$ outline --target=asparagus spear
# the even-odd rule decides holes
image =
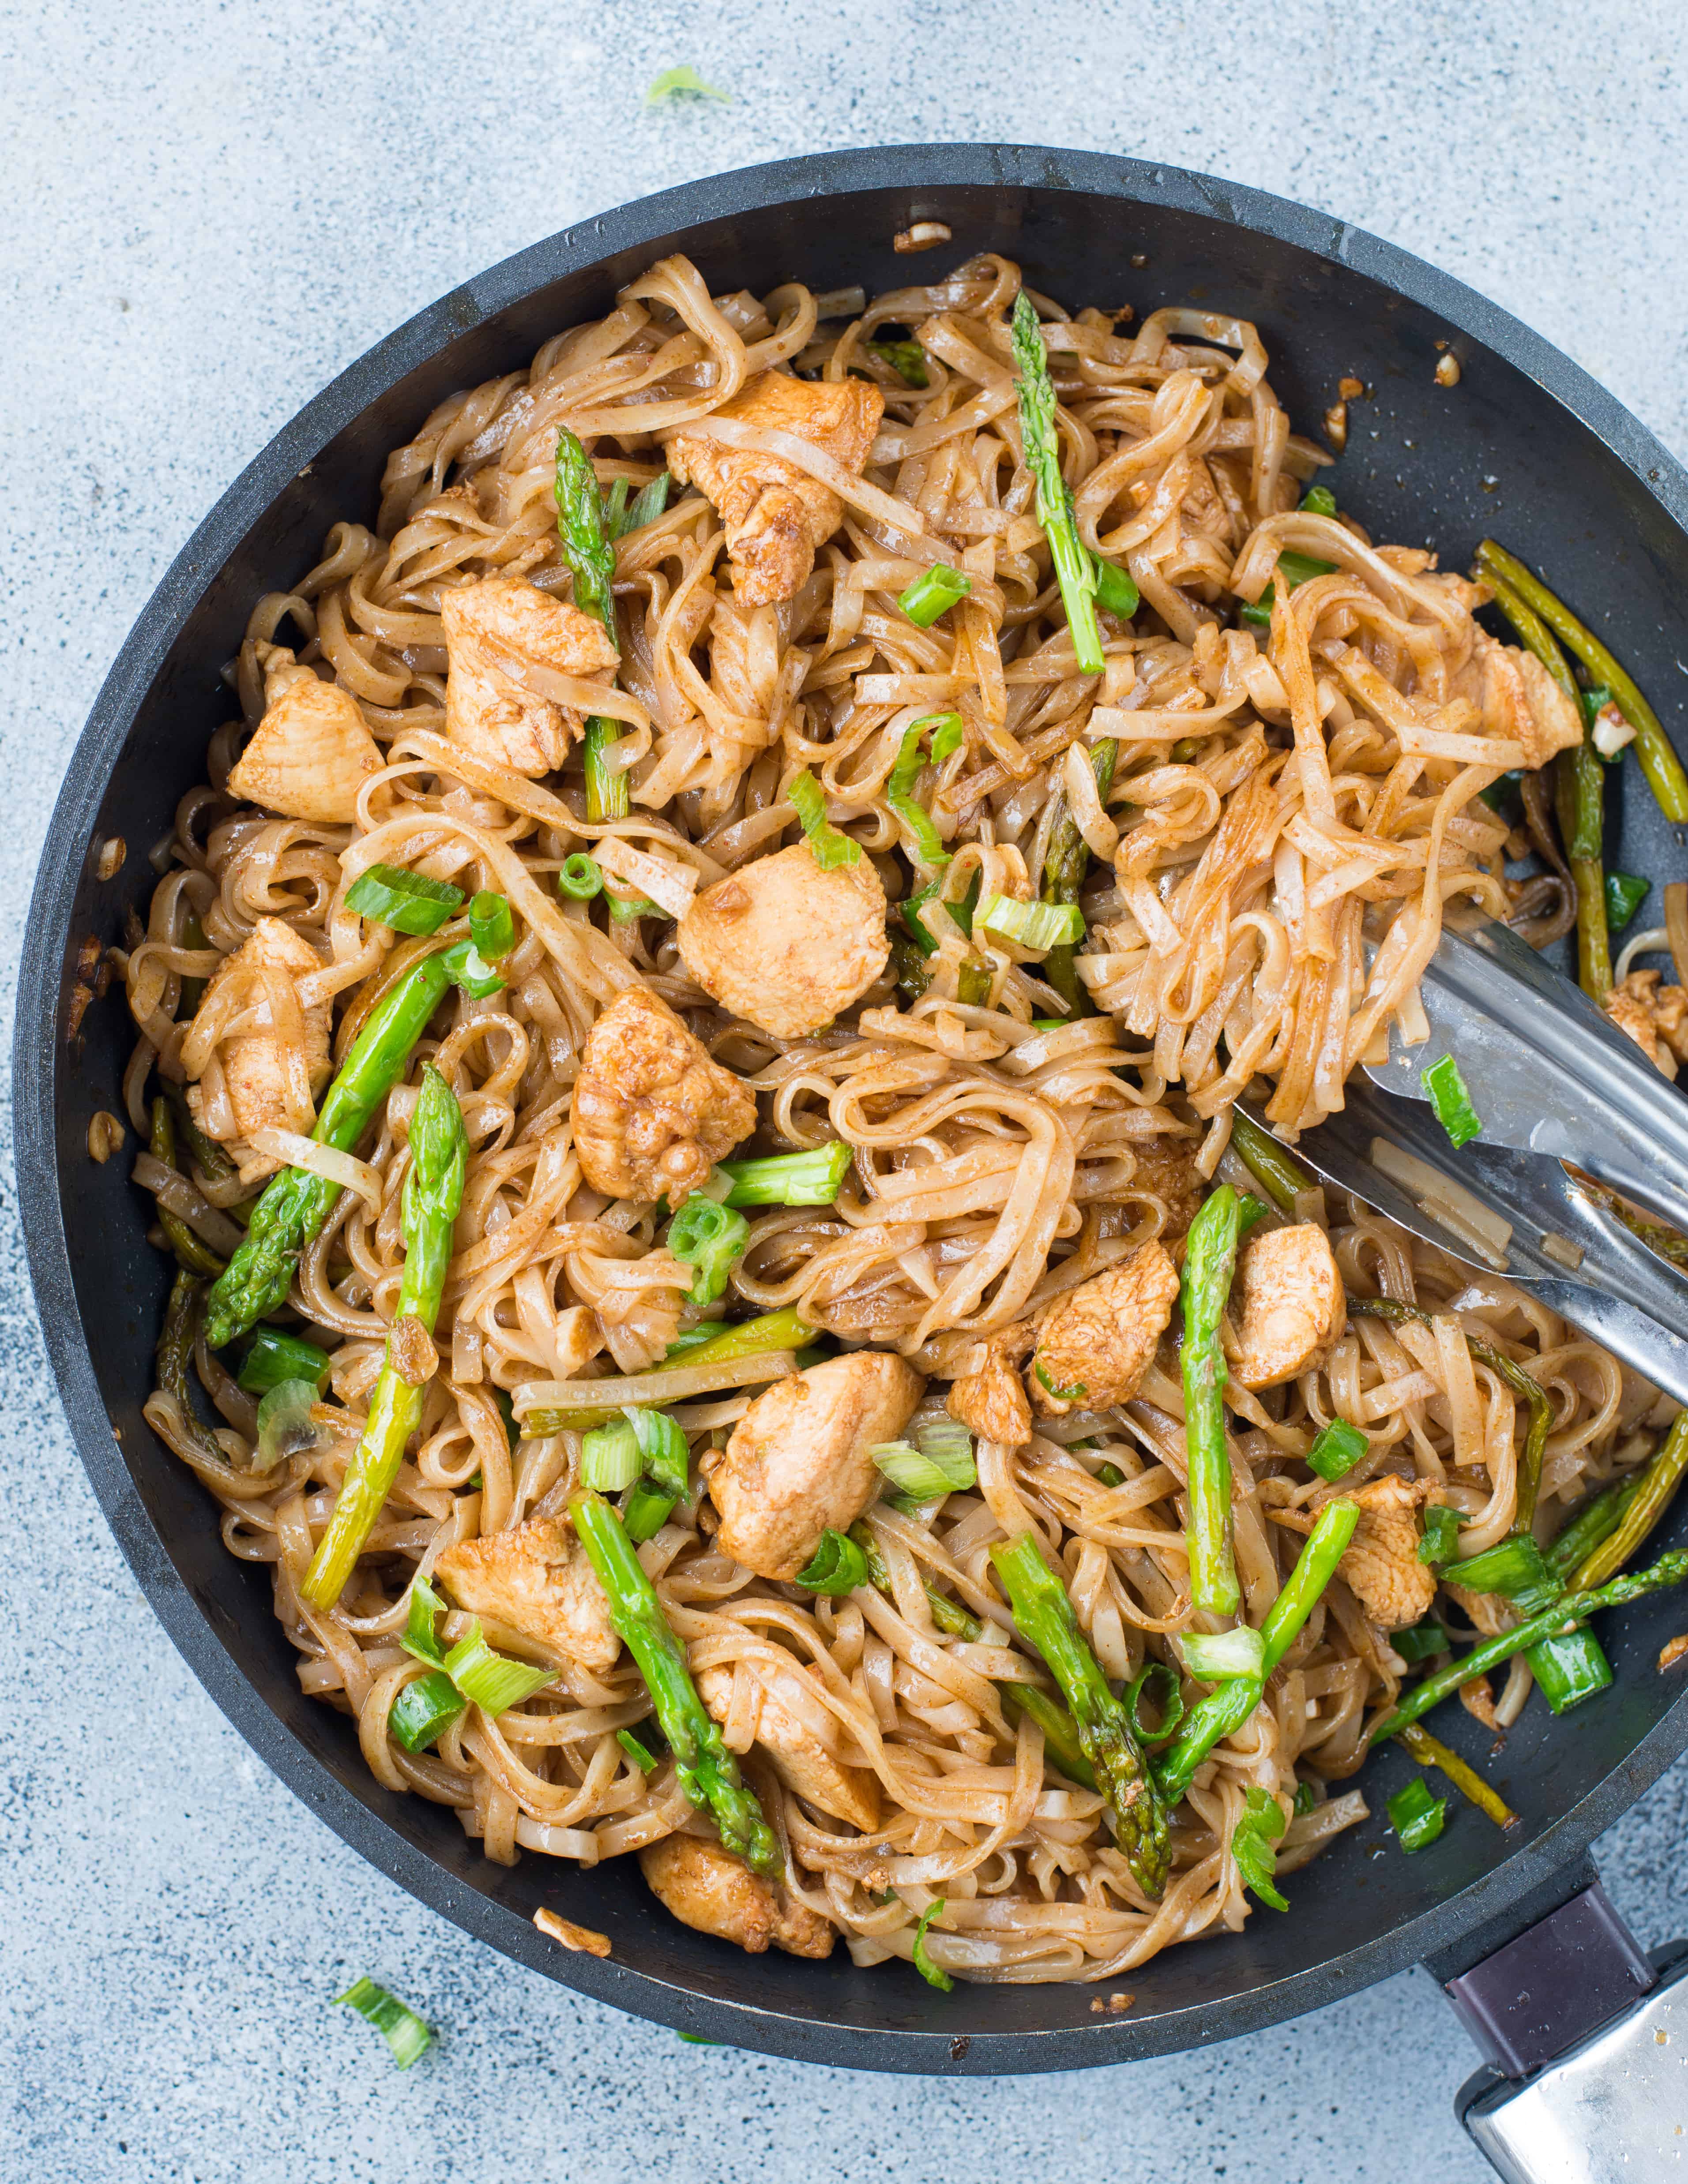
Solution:
[[[1666,1553],[1646,1569],[1583,1591],[1574,1591],[1511,1629],[1482,1642],[1424,1680],[1403,1696],[1396,1709],[1370,1733],[1373,1744],[1393,1736],[1468,1682],[1546,1639],[1581,1628],[1594,1613],[1605,1607],[1620,1606],[1652,1592],[1688,1581],[1688,1551]]]
[[[1036,514],[1050,546],[1079,671],[1086,674],[1101,674],[1104,661],[1095,609],[1096,576],[1091,558],[1078,535],[1071,499],[1061,474],[1056,428],[1056,398],[1048,368],[1047,355],[1034,306],[1022,289],[1016,300],[1011,320],[1012,349],[1017,369],[1017,395],[1026,465],[1036,485]]]
[[[1257,1125],[1240,1109],[1233,1110],[1230,1145],[1281,1212],[1293,1216],[1296,1194],[1311,1187],[1311,1179],[1274,1137]]]
[[[1417,1724],[1410,1724],[1400,1732],[1400,1742],[1422,1766],[1435,1766],[1469,1800],[1505,1831],[1518,1825],[1519,1816],[1507,1806],[1496,1791],[1465,1761]]]
[[[187,1223],[159,1201],[156,1208],[159,1225],[180,1266],[190,1274],[211,1278],[221,1273],[224,1263]],[[149,1149],[153,1157],[169,1167],[175,1167],[175,1134],[170,1103],[164,1095],[158,1095],[152,1103]]]
[[[1630,677],[1609,651],[1524,564],[1489,538],[1476,551],[1477,572],[1484,582],[1492,585],[1496,577],[1507,585],[1579,658],[1596,683],[1608,687],[1622,714],[1636,730],[1635,749],[1645,776],[1664,816],[1679,826],[1688,819],[1688,777],[1658,718]]]
[[[1616,1530],[1624,1512],[1642,1482],[1640,1475],[1604,1490],[1570,1519],[1546,1549],[1544,1558],[1552,1574],[1568,1586],[1572,1573]]]
[[[202,1286],[186,1268],[177,1272],[168,1301],[164,1325],[155,1352],[159,1389],[175,1401],[186,1432],[203,1454],[220,1465],[228,1462],[225,1451],[200,1421],[193,1407],[189,1391],[188,1368],[193,1355]]]
[[[593,465],[578,438],[565,426],[559,432],[554,487],[559,534],[563,558],[573,575],[576,606],[600,621],[613,644],[619,649],[612,588],[616,554],[607,535],[603,499]],[[606,765],[607,755],[620,738],[620,726],[615,719],[594,715],[587,720],[583,741],[588,820],[599,821],[627,816],[631,807],[627,777]]]
[[[1627,1490],[1619,1520],[1606,1540],[1593,1546],[1569,1580],[1570,1590],[1579,1594],[1597,1586],[1621,1568],[1660,1520],[1688,1469],[1688,1411],[1679,1412],[1668,1435],[1633,1490]]]
[[[754,1791],[745,1785],[718,1725],[705,1709],[689,1674],[684,1649],[666,1620],[660,1599],[614,1509],[593,1489],[582,1489],[571,1498],[570,1508],[577,1530],[608,1600],[615,1628],[632,1654],[650,1695],[656,1721],[674,1755],[682,1786],[693,1805],[710,1814],[724,1847],[742,1858],[756,1871],[777,1879],[783,1872],[778,1848]]]
[[[1223,1184],[1208,1197],[1189,1230],[1182,1285],[1184,1322],[1182,1368],[1185,1400],[1189,1521],[1187,1529],[1192,1602],[1198,1609],[1234,1614],[1240,1599],[1229,1534],[1231,1475],[1226,1442],[1223,1391],[1228,1377],[1219,1331],[1235,1268],[1240,1207],[1237,1192]]]
[[[461,1202],[467,1159],[467,1140],[457,1100],[443,1078],[430,1064],[426,1067],[409,1130],[411,1165],[403,1189],[402,1228],[405,1257],[395,1318],[398,1324],[414,1319],[432,1335],[452,1251],[453,1229]],[[402,1462],[406,1443],[421,1422],[426,1384],[413,1384],[402,1375],[392,1337],[370,1399],[364,1432],[348,1466],[332,1513],[301,1589],[307,1602],[325,1612],[336,1602],[380,1514]]]
[[[214,1350],[225,1346],[285,1301],[301,1249],[317,1234],[340,1195],[341,1186],[308,1171],[287,1168],[273,1178],[253,1209],[245,1239],[209,1293],[205,1340]],[[319,1142],[348,1152],[355,1145],[382,1101],[403,1075],[409,1056],[444,993],[450,977],[440,954],[422,957],[370,1011],[323,1101],[312,1136]]]
[[[1159,1898],[1171,1865],[1166,1813],[1123,1703],[1114,1696],[1078,1624],[1064,1588],[1045,1560],[1036,1535],[1029,1531],[991,1549],[991,1557],[1022,1635],[1041,1654],[1069,1702],[1081,1751],[1093,1769],[1114,1836],[1145,1896]]]
[[[710,1364],[786,1350],[800,1350],[815,1334],[816,1329],[789,1308],[724,1328],[704,1340],[671,1351],[650,1369],[658,1372],[685,1367]],[[588,1430],[620,1415],[619,1407],[577,1411],[537,1408],[525,1413],[522,1433],[529,1439],[541,1438],[566,1430]],[[604,1384],[606,1402],[615,1407],[616,1383],[609,1379]]]
[[[1091,854],[1070,813],[1064,813],[1053,828],[1045,861],[1041,900],[1049,903],[1077,905]],[[1097,1012],[1076,969],[1076,944],[1061,942],[1047,950],[1043,968],[1045,978],[1067,1002],[1074,1017]],[[1111,788],[1119,746],[1114,738],[1103,738],[1091,748],[1091,761],[1098,793],[1105,805]]]

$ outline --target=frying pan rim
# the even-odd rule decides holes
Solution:
[[[970,2034],[959,2028],[967,1989],[958,1986],[935,2028],[844,2026],[697,1992],[622,1964],[558,1950],[516,1912],[459,1880],[382,1819],[296,1738],[234,1659],[171,1562],[143,1506],[101,1398],[70,1273],[53,1110],[58,1023],[74,900],[99,808],[140,705],[182,626],[231,554],[292,479],[393,384],[471,328],[561,276],[712,220],[824,196],[898,190],[919,219],[922,192],[962,187],[1042,189],[1190,212],[1301,248],[1386,288],[1526,374],[1615,455],[1679,528],[1688,529],[1688,473],[1624,405],[1542,337],[1462,282],[1346,221],[1226,179],[1100,153],[1024,145],[928,143],[866,147],[807,155],[707,176],[593,216],[510,256],[414,315],[337,375],[242,471],[185,543],[125,638],[80,736],[49,824],[24,937],[14,1039],[18,1194],[28,1266],[52,1368],[79,1455],[121,1551],[171,1640],[220,1711],[270,1769],[348,1846],[421,1900],[500,1953],[593,1998],[694,2035],[794,2059],[889,2071],[978,2075],[1084,2068],[1212,2044],[1325,2005],[1441,1950],[1528,1897],[1575,1861],[1688,1744],[1688,1695],[1676,1702],[1601,1783],[1543,1833],[1457,1895],[1350,1951],[1251,1992],[1134,2021],[1129,2016],[1039,2031]]]

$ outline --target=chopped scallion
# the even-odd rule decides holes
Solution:
[[[883,360],[911,388],[926,390],[930,383],[924,352],[918,343],[911,339],[870,341],[863,345],[867,352]]]
[[[929,1455],[907,1441],[875,1445],[867,1451],[877,1470],[897,1488],[918,1505],[951,1493],[969,1490],[977,1483],[977,1472],[970,1441],[958,1453],[937,1443]]]
[[[835,1140],[823,1146],[796,1153],[721,1163],[719,1172],[733,1178],[724,1203],[728,1207],[775,1206],[797,1206],[833,1204],[836,1200],[854,1156],[851,1146],[844,1140]]]
[[[1421,1080],[1435,1113],[1456,1149],[1480,1134],[1483,1125],[1474,1107],[1457,1065],[1452,1055],[1444,1055],[1431,1067],[1421,1072]]]
[[[1095,596],[1097,605],[1122,620],[1128,621],[1135,613],[1141,601],[1138,585],[1128,573],[1099,555],[1092,556],[1095,579]]]
[[[1085,928],[1083,915],[1077,904],[1029,902],[997,894],[982,900],[974,924],[1015,944],[1038,952],[1061,944],[1072,945],[1083,938]]]
[[[797,1576],[796,1582],[811,1591],[833,1596],[843,1596],[867,1582],[866,1560],[861,1546],[844,1534],[829,1526],[825,1529],[812,1559]]]
[[[924,629],[972,592],[972,579],[966,572],[940,562],[928,567],[898,595],[898,605],[911,621]]]
[[[475,949],[484,961],[489,963],[509,953],[515,943],[515,919],[508,900],[502,894],[482,889],[472,898],[470,906],[470,933]]]
[[[786,796],[798,813],[811,854],[822,870],[831,870],[855,864],[861,857],[860,844],[831,824],[826,817],[824,794],[811,774],[805,769],[799,771],[787,785]]]
[[[503,989],[506,983],[501,975],[481,957],[471,939],[464,939],[445,951],[441,961],[450,978],[474,998],[485,998]]]
[[[1339,510],[1334,493],[1324,485],[1313,485],[1305,493],[1300,504],[1300,511],[1334,517]]]
[[[1145,1747],[1151,1749],[1170,1740],[1182,1722],[1185,1711],[1178,1674],[1166,1663],[1150,1659],[1144,1665],[1126,1691],[1124,1702],[1134,1734]],[[1160,1715],[1160,1727],[1151,1730],[1140,1720],[1140,1705],[1147,1691]]]
[[[631,1730],[625,1729],[616,1731],[616,1741],[642,1772],[648,1774],[655,1770],[659,1763],[655,1756]]]
[[[1558,1715],[1611,1686],[1614,1679],[1611,1665],[1598,1640],[1586,1627],[1542,1639],[1525,1652],[1524,1658],[1552,1711]]]
[[[912,1960],[915,1969],[929,1985],[945,1992],[953,1990],[953,1979],[933,1961],[926,1946],[926,1936],[928,1929],[946,1908],[946,1899],[938,1897],[920,1917],[912,1950]]]
[[[582,1475],[584,1485],[603,1494],[619,1493],[632,1485],[642,1471],[639,1446],[633,1426],[625,1416],[586,1433],[582,1440]]]
[[[646,89],[644,103],[648,108],[656,108],[677,101],[709,101],[732,103],[732,94],[705,81],[689,64],[662,70]]]
[[[676,1212],[669,1226],[666,1245],[674,1257],[695,1269],[689,1298],[694,1306],[705,1306],[719,1300],[727,1291],[733,1268],[744,1252],[749,1226],[738,1211],[695,1194]]]
[[[1631,922],[1652,884],[1646,878],[1609,870],[1604,876],[1608,930],[1619,933]]]
[[[326,1384],[331,1365],[331,1357],[315,1345],[298,1337],[261,1326],[255,1333],[241,1366],[237,1384],[246,1391],[261,1396],[287,1380],[308,1380],[320,1395]]]
[[[386,1989],[365,1976],[333,1999],[335,2003],[350,2006],[384,2036],[399,2068],[404,2069],[415,2064],[431,2043],[434,2035],[423,2020]]]
[[[560,894],[571,900],[584,901],[592,900],[602,892],[604,885],[602,871],[594,859],[584,853],[577,852],[565,858],[557,877],[556,886]]]
[[[1446,1563],[1457,1553],[1458,1529],[1467,1521],[1462,1513],[1444,1504],[1429,1504],[1423,1510],[1423,1532],[1417,1550],[1419,1562],[1432,1567]]]
[[[555,1680],[555,1672],[498,1654],[486,1641],[479,1620],[472,1621],[467,1635],[446,1655],[444,1669],[464,1696],[492,1717],[502,1713]]]
[[[1440,1836],[1446,1823],[1446,1799],[1433,1797],[1422,1778],[1415,1777],[1388,1799],[1388,1816],[1405,1852],[1412,1853],[1430,1845]]]
[[[315,1379],[292,1379],[278,1381],[264,1395],[257,1410],[258,1436],[253,1468],[266,1473],[286,1458],[315,1446],[318,1436],[309,1414],[319,1393]]]
[[[411,936],[430,936],[461,907],[465,899],[463,891],[446,882],[432,879],[388,864],[376,863],[365,869],[348,891],[345,905],[354,913]]]
[[[1283,577],[1289,588],[1292,591],[1312,577],[1334,571],[1337,565],[1290,550],[1280,551],[1276,564],[1276,573]],[[1275,592],[1275,581],[1266,587],[1258,601],[1251,604],[1245,604],[1240,610],[1240,619],[1256,627],[1269,628]]]
[[[1551,1604],[1563,1587],[1547,1566],[1533,1537],[1526,1534],[1507,1537],[1491,1547],[1466,1559],[1447,1563],[1443,1575],[1470,1591],[1493,1594],[1514,1601],[1524,1613],[1529,1615]]]
[[[1345,1476],[1368,1451],[1369,1439],[1362,1430],[1340,1418],[1332,1421],[1319,1432],[1307,1452],[1306,1461],[1318,1475],[1332,1483]]]
[[[1441,1625],[1433,1620],[1427,1620],[1417,1625],[1390,1633],[1389,1642],[1398,1655],[1412,1665],[1451,1650],[1448,1634]]]
[[[666,470],[640,490],[623,512],[618,512],[610,521],[610,536],[612,541],[650,524],[665,512],[672,483],[671,476]]]
[[[1261,1902],[1283,1913],[1290,1908],[1275,1884],[1278,1841],[1284,1834],[1287,1822],[1277,1797],[1258,1786],[1250,1785],[1245,1792],[1244,1813],[1232,1833],[1231,1852],[1243,1881]]]
[[[443,1670],[433,1670],[405,1685],[388,1712],[387,1731],[406,1752],[415,1754],[431,1748],[443,1732],[465,1712],[466,1702]]]
[[[1263,1680],[1264,1642],[1261,1630],[1245,1625],[1218,1633],[1183,1632],[1178,1641],[1186,1669],[1191,1675],[1212,1685],[1236,1676]]]

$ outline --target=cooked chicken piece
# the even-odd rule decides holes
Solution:
[[[1229,1372],[1241,1385],[1256,1391],[1282,1384],[1320,1363],[1342,1331],[1347,1314],[1343,1285],[1325,1233],[1312,1223],[1261,1233],[1245,1245],[1239,1260],[1238,1278],[1241,1324],[1234,1351],[1227,1343]]]
[[[300,978],[321,968],[321,958],[293,928],[279,917],[263,916],[242,946],[223,960],[207,987],[201,1007],[211,1006],[232,983],[248,1027],[220,1041],[215,1052],[233,1123],[220,1123],[200,1084],[190,1085],[187,1097],[196,1122],[208,1135],[238,1148],[253,1131],[262,1128],[309,1128],[313,1117],[290,1107],[285,1045],[273,1027],[277,1020],[265,987],[293,988]],[[320,1095],[330,1075],[330,1007],[326,1002],[299,1012],[303,1028],[304,1071],[312,1098]],[[247,1154],[239,1158],[242,1178],[251,1181],[274,1173],[280,1163],[266,1156]]]
[[[1474,661],[1481,676],[1481,707],[1484,730],[1493,735],[1514,738],[1523,744],[1527,769],[1537,769],[1558,751],[1575,746],[1582,739],[1583,724],[1574,705],[1537,660],[1528,652],[1501,644],[1478,629]]]
[[[1059,1416],[1080,1402],[1086,1410],[1104,1410],[1127,1401],[1135,1393],[1151,1362],[1179,1292],[1179,1275],[1163,1245],[1154,1240],[1128,1257],[1083,1284],[1056,1302],[1042,1328],[1026,1384],[1039,1416]]]
[[[1635,971],[1609,993],[1603,1005],[1610,1019],[1635,1043],[1667,1078],[1674,1079],[1678,1062],[1688,1061],[1688,990],[1679,985],[1662,985],[1658,970]]]
[[[837,1732],[831,1716],[807,1696],[801,1671],[746,1663],[741,1672],[726,1665],[702,1671],[697,1678],[698,1691],[716,1721],[725,1724],[732,1708],[737,1674],[753,1674],[758,1687],[751,1734],[786,1786],[809,1803],[866,1833],[877,1828],[881,1818],[878,1780],[871,1771],[844,1763],[836,1754]]]
[[[1022,1384],[1000,1349],[992,1346],[980,1369],[952,1383],[946,1405],[950,1415],[982,1439],[1010,1446],[1019,1446],[1032,1438],[1032,1415]]]
[[[1131,1145],[1135,1167],[1124,1194],[1129,1198],[1151,1195],[1166,1202],[1166,1222],[1158,1240],[1169,1245],[1183,1239],[1199,1209],[1206,1185],[1196,1163],[1201,1142],[1194,1138],[1161,1137]]]
[[[584,714],[533,693],[517,678],[524,666],[608,685],[612,679],[618,653],[598,621],[517,577],[496,576],[442,592],[441,606],[448,657],[446,733],[482,760],[533,779],[561,767],[572,739],[582,730]]]
[[[1519,1620],[1517,1612],[1507,1600],[1496,1594],[1474,1592],[1450,1580],[1450,1571],[1458,1568],[1457,1562],[1442,1569],[1443,1587],[1471,1622],[1474,1629],[1484,1637],[1496,1636]]]
[[[640,1868],[648,1886],[669,1911],[687,1925],[737,1944],[750,1953],[764,1953],[771,1943],[792,1954],[820,1959],[831,1954],[836,1930],[780,1886],[763,1878],[719,1844],[699,1836],[676,1834],[646,1847],[638,1852]]]
[[[889,959],[885,897],[878,878],[865,855],[853,864],[823,871],[805,843],[752,862],[700,893],[677,928],[680,953],[691,976],[724,1007],[777,1038],[799,1038],[824,1028],[874,983]]]
[[[757,1118],[754,1097],[733,1073],[717,1063],[659,995],[642,985],[627,989],[596,1021],[587,1041],[573,1097],[574,1140],[587,1182],[615,1199],[653,1200],[666,1195],[673,1208],[707,1181],[713,1166],[753,1130]]]
[[[924,1383],[921,1375],[898,1356],[866,1350],[838,1357],[786,1378],[754,1401],[736,1424],[723,1453],[705,1462],[710,1496],[721,1517],[716,1543],[723,1553],[766,1578],[791,1580],[811,1561],[826,1529],[846,1529],[875,1501],[883,1482],[868,1451],[897,1439],[919,1402]]]
[[[512,1530],[467,1540],[444,1550],[435,1572],[456,1606],[473,1614],[490,1616],[557,1652],[593,1675],[612,1669],[621,1650],[606,1596],[580,1543],[554,1518],[535,1518]]]
[[[1356,1502],[1362,1512],[1354,1534],[1336,1572],[1345,1581],[1368,1616],[1385,1631],[1411,1627],[1429,1613],[1436,1593],[1436,1575],[1417,1557],[1421,1532],[1416,1513],[1422,1491],[1396,1474],[1386,1474],[1356,1489],[1334,1488],[1304,1511],[1273,1511],[1274,1520],[1297,1532],[1310,1533],[1323,1508],[1339,1498]]]
[[[811,575],[816,550],[838,527],[844,510],[834,493],[777,455],[729,448],[710,437],[708,418],[676,432],[665,444],[668,468],[678,482],[694,482],[720,512],[732,555],[731,575],[738,603],[753,607],[792,599]],[[859,477],[865,465],[884,409],[880,389],[861,379],[810,382],[772,370],[755,376],[713,415],[805,440]]]
[[[356,798],[366,780],[382,767],[382,757],[351,691],[298,667],[290,651],[276,648],[266,660],[266,710],[240,760],[231,771],[227,783],[231,794],[284,816],[320,823],[348,824],[355,818]]]

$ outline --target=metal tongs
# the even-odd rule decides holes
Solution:
[[[1429,1039],[1409,1047],[1392,1026],[1389,1061],[1361,1067],[1346,1085],[1345,1108],[1301,1135],[1293,1153],[1326,1181],[1353,1192],[1407,1231],[1480,1272],[1501,1274],[1582,1330],[1677,1401],[1688,1406],[1688,1279],[1632,1233],[1572,1169],[1677,1228],[1688,1232],[1688,1102],[1581,990],[1499,923],[1451,921],[1420,984]],[[1480,1136],[1456,1149],[1432,1108],[1420,1075],[1444,1055],[1453,1056],[1482,1126]],[[1468,1219],[1470,1199],[1507,1227],[1503,1243],[1492,1219]],[[1468,1205],[1442,1200],[1435,1178],[1455,1185]]]

